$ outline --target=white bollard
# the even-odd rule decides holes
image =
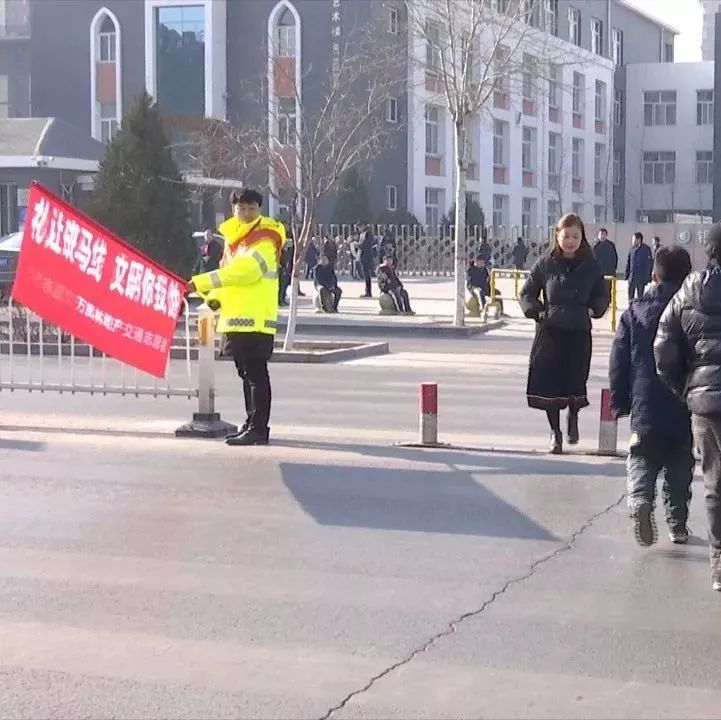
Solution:
[[[438,387],[436,383],[422,383],[420,386],[420,396],[419,441],[421,445],[438,445]]]
[[[617,456],[618,422],[614,419],[611,408],[611,398],[609,389],[603,389],[601,395],[600,421],[599,432],[599,440],[598,451],[599,455]]]

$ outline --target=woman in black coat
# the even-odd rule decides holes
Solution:
[[[527,392],[528,406],[546,411],[552,433],[550,451],[554,454],[562,454],[562,435],[560,427],[560,410],[568,408],[568,442],[573,445],[579,442],[578,412],[588,405],[586,386],[589,374],[592,348],[591,333],[591,318],[601,318],[609,305],[609,292],[599,266],[587,241],[582,221],[576,214],[567,214],[560,219],[555,230],[555,239],[551,251],[535,264],[521,292],[520,304],[525,316],[536,321],[536,332],[530,356]]]

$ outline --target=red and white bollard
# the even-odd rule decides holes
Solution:
[[[419,432],[420,436],[419,440],[421,445],[438,445],[438,385],[435,383],[421,383],[421,396]]]
[[[613,456],[617,455],[618,424],[612,413],[611,406],[611,398],[609,389],[603,389],[601,395],[600,421],[599,432],[599,442],[598,449],[599,455],[608,455]]]
[[[420,386],[420,402],[419,441],[421,445],[438,445],[438,387],[436,383],[422,383]]]

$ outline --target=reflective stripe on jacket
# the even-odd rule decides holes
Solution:
[[[222,266],[218,270],[193,277],[197,291],[219,302],[221,308],[216,331],[224,333],[240,333],[257,332],[272,335],[276,333],[278,309],[278,245],[286,239],[283,225],[267,218],[263,218],[260,225],[254,224],[251,233],[252,244],[246,244],[243,237],[227,244]]]

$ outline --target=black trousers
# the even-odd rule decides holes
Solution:
[[[373,268],[372,264],[364,263],[362,266],[364,276],[365,284],[365,296],[372,296],[372,291],[371,286],[372,280]]]
[[[331,306],[334,311],[338,309],[339,303],[342,295],[342,291],[340,287],[329,288],[321,286],[319,288],[319,292],[321,300],[321,304],[324,309]],[[330,303],[327,301],[330,296]]]
[[[269,430],[268,426],[271,406],[271,388],[267,364],[273,354],[274,336],[262,333],[252,332],[250,333],[228,333],[225,337],[225,345],[223,353],[233,358],[238,374],[242,381],[247,417],[246,423],[247,427],[262,436],[267,437]]]
[[[396,307],[397,312],[411,312],[410,300],[407,291],[403,288],[396,288],[388,290],[388,293],[391,297]]]
[[[704,496],[705,506],[708,522],[708,539],[711,553],[715,555],[721,555],[721,416],[713,417],[693,415],[692,422],[695,441],[701,455],[701,461],[704,480]]]

